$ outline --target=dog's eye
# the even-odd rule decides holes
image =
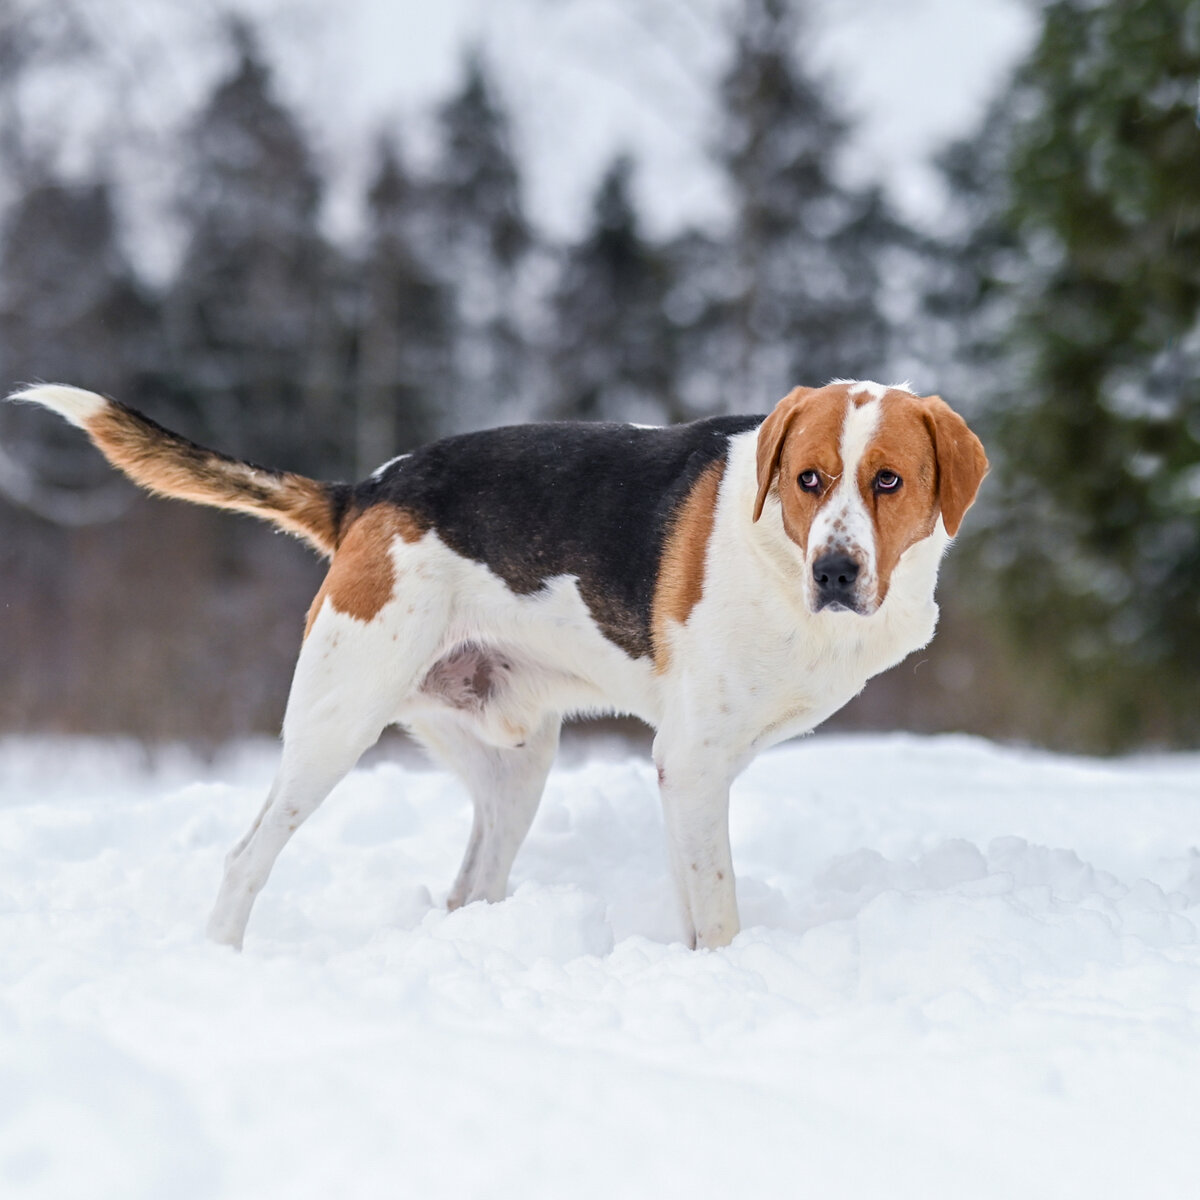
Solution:
[[[903,480],[894,472],[886,469],[878,472],[875,478],[875,489],[880,492],[893,492],[899,489]]]
[[[797,482],[802,491],[817,493],[820,489],[820,478],[819,474],[816,470],[810,469],[799,474]]]

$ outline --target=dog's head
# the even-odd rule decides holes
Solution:
[[[960,417],[938,397],[919,397],[902,388],[839,381],[819,389],[798,387],[781,401],[760,427],[757,446],[757,493],[753,516],[756,522],[773,487],[777,491],[785,532],[803,553],[810,609],[843,609],[866,616],[876,612],[887,596],[892,573],[906,550],[933,534],[940,518],[949,537],[956,535],[965,513],[974,500],[988,466],[983,446]]]

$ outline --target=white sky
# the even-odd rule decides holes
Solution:
[[[298,109],[334,182],[328,198],[329,227],[337,234],[353,233],[373,141],[382,128],[398,128],[410,153],[428,153],[430,109],[457,85],[463,41],[475,39],[485,47],[513,121],[531,216],[552,237],[577,233],[600,174],[615,151],[630,149],[639,160],[638,191],[650,232],[661,235],[689,222],[717,222],[723,211],[721,180],[705,157],[713,135],[712,82],[720,73],[727,44],[721,30],[732,0],[340,0],[235,0],[236,8],[256,14],[284,97]],[[813,0],[808,49],[845,110],[860,122],[846,170],[859,179],[883,179],[908,217],[934,223],[940,196],[928,156],[948,139],[968,132],[1034,32],[1029,6],[1020,0]],[[213,0],[188,5],[169,0],[76,0],[124,81],[121,104],[127,126],[166,133],[197,108],[226,59],[215,21],[225,7]],[[33,104],[39,120],[70,133],[68,163],[95,160],[110,80],[71,79],[66,87],[61,74],[44,83]],[[163,211],[171,189],[169,159],[150,137],[139,153],[110,161],[116,175],[130,182],[136,250],[152,271],[169,260],[170,234],[147,238],[150,214]]]
[[[338,145],[345,129],[363,130],[397,114],[412,119],[455,85],[462,37],[477,37],[486,48],[515,121],[533,214],[553,234],[576,232],[599,175],[613,153],[628,147],[639,157],[641,200],[653,233],[662,233],[687,222],[713,220],[723,211],[719,180],[705,156],[714,131],[711,82],[722,70],[728,0],[445,0],[427,4],[360,0],[331,22],[328,38],[295,46],[293,87],[302,95],[307,77],[320,79],[321,100],[305,106],[328,146]],[[948,139],[968,131],[1034,32],[1028,5],[1018,0],[812,0],[812,58],[861,127],[849,169],[862,178],[884,178],[906,211],[919,217],[936,198],[927,158]]]

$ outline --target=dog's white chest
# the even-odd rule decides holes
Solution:
[[[930,539],[911,550],[896,570],[891,595],[871,617],[836,611],[810,612],[804,603],[799,581],[765,571],[753,556],[728,554],[716,567],[687,627],[676,631],[681,667],[664,689],[659,723],[690,727],[701,741],[707,739],[735,747],[738,758],[748,757],[770,745],[815,727],[853,698],[871,677],[890,667],[931,640],[938,616],[933,594],[944,539]]]

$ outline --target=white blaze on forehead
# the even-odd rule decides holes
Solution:
[[[912,394],[910,385],[908,381],[889,385],[885,385],[872,381],[840,379],[832,380],[831,385],[846,385],[851,396],[863,393],[878,401],[889,391],[899,391]]]
[[[880,398],[887,389],[874,385],[862,385],[866,388],[871,387],[879,388],[879,394],[864,404],[849,403],[841,434],[840,453],[842,464],[842,475],[838,485],[843,488],[848,483],[852,492],[858,497],[856,479],[858,466],[879,425],[881,411]]]
[[[866,393],[874,401],[879,401],[889,388],[885,386],[871,381],[858,381],[850,387],[850,396]]]

